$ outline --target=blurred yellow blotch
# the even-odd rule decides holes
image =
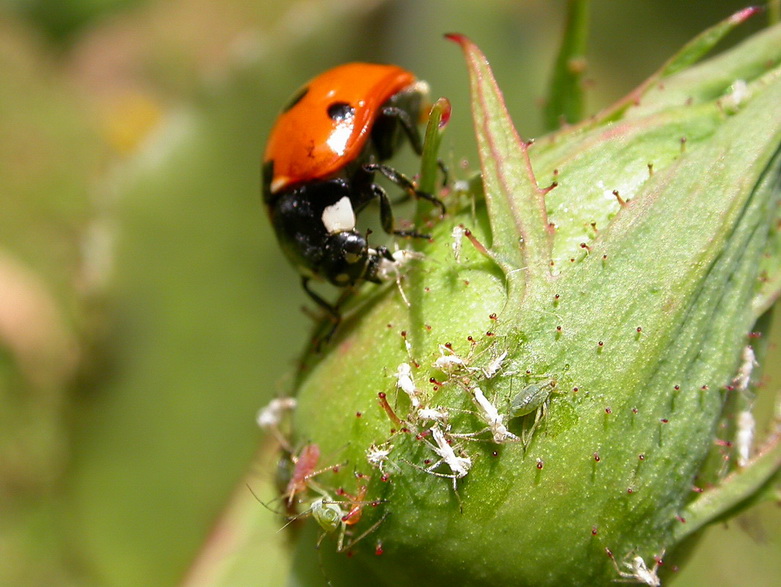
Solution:
[[[139,146],[158,124],[162,117],[162,109],[158,101],[148,94],[134,91],[113,98],[105,105],[102,120],[103,131],[110,147],[122,154],[130,154],[136,151]]]
[[[30,383],[40,388],[61,384],[71,376],[77,364],[78,352],[76,341],[67,329],[60,309],[45,284],[33,271],[7,252],[0,249],[0,347],[4,347],[11,352],[17,365]]]

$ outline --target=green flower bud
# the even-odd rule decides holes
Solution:
[[[444,218],[427,217],[433,237],[404,268],[397,287],[369,288],[352,303],[337,334],[322,354],[305,357],[298,383],[293,445],[317,444],[323,467],[340,466],[312,476],[311,506],[330,515],[326,538],[312,519],[300,539],[293,571],[300,585],[328,579],[334,584],[517,585],[607,584],[624,578],[651,585],[675,568],[679,547],[706,525],[759,493],[779,468],[781,450],[775,436],[757,455],[751,450],[747,419],[756,355],[748,335],[779,294],[778,214],[781,125],[781,27],[771,28],[729,52],[695,67],[692,63],[750,12],[744,12],[698,37],[630,97],[592,119],[528,144],[518,138],[485,58],[466,38],[454,36],[466,54],[483,178],[443,194],[449,214]],[[725,466],[719,439],[743,447]]]

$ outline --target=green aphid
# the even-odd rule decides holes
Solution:
[[[528,384],[519,392],[512,397],[508,411],[508,419],[518,418],[536,412],[535,418],[528,433],[524,430],[522,437],[523,444],[527,445],[537,426],[542,419],[546,416],[549,397],[556,387],[558,382],[555,378],[542,382]]]

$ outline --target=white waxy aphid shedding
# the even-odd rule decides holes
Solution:
[[[258,426],[262,429],[267,431],[271,430],[279,425],[285,412],[294,410],[296,406],[296,399],[291,397],[273,398],[269,403],[258,412],[256,419]]]
[[[404,249],[395,250],[392,254],[393,260],[387,259],[380,255],[375,249],[369,249],[369,254],[379,258],[379,264],[377,268],[377,277],[384,282],[390,280],[391,276],[394,277],[398,290],[403,301],[408,308],[411,305],[405,293],[401,283],[402,275],[400,269],[409,262],[410,259],[421,259],[425,256],[421,253]],[[407,343],[408,354],[410,351],[410,347]]]
[[[393,260],[381,258],[379,266],[377,270],[377,277],[382,281],[388,281],[393,275],[398,283],[400,279],[400,274],[399,269],[405,266],[410,260],[417,259],[423,259],[424,255],[418,252],[405,249],[398,249],[392,253]],[[374,249],[369,249],[375,252]]]
[[[751,91],[748,85],[744,79],[737,79],[730,87],[730,92],[725,97],[723,101],[723,105],[728,111],[732,112],[737,110],[745,103],[747,99],[751,97]]]
[[[407,363],[401,363],[398,367],[396,372],[397,388],[402,390],[410,399],[413,409],[417,410],[420,405],[420,392],[416,387],[412,375],[412,367]]]
[[[733,384],[736,389],[741,392],[746,392],[749,388],[754,367],[759,366],[753,349],[749,344],[743,350],[741,357],[741,363],[736,376],[733,380]]]
[[[623,573],[622,576],[626,578],[631,578],[650,587],[661,587],[661,582],[657,574],[658,562],[649,570],[643,558],[638,555],[632,558],[631,562],[624,564],[630,569],[630,573]]]
[[[633,556],[630,561],[625,561],[621,564],[629,571],[622,570],[618,565],[610,549],[606,549],[618,573],[623,579],[627,579],[631,582],[641,583],[650,587],[661,587],[661,581],[657,573],[661,559],[656,559],[653,567],[649,569],[643,558],[638,555]]]
[[[458,263],[460,263],[461,251],[462,245],[462,241],[465,234],[465,229],[462,225],[458,225],[453,228],[451,235],[452,237],[452,248],[455,260]]]
[[[367,462],[372,466],[380,469],[380,471],[384,473],[385,464],[389,462],[388,458],[393,449],[393,445],[386,442],[385,444],[379,445],[372,444],[366,451]]]
[[[442,476],[452,478],[454,490],[456,490],[456,480],[465,477],[471,468],[472,462],[470,457],[457,455],[445,436],[444,432],[440,428],[435,426],[430,429],[436,446],[432,445],[432,449],[441,459],[424,470],[438,476]],[[433,471],[442,463],[446,464],[452,472],[451,476]]]
[[[466,361],[455,353],[449,348],[443,345],[439,345],[440,355],[433,363],[433,367],[445,373],[449,373],[457,369],[460,369],[466,367]]]
[[[504,361],[509,352],[505,351],[493,359],[486,366],[482,368],[483,375],[488,379],[492,378],[498,373],[501,368]]]
[[[273,435],[282,447],[288,450],[292,450],[289,441],[284,433],[280,430],[280,426],[286,412],[290,412],[296,408],[297,400],[292,397],[281,397],[272,399],[266,406],[260,409],[256,417],[256,422],[262,430]]]
[[[753,442],[755,430],[755,418],[750,410],[743,410],[738,413],[737,418],[737,429],[735,441],[737,456],[737,463],[739,467],[743,467],[747,466],[751,456]]]
[[[479,409],[478,416],[487,424],[495,443],[500,444],[519,441],[519,438],[508,430],[505,424],[505,417],[499,413],[497,409],[485,396],[482,390],[478,387],[474,387],[471,391],[472,399]]]
[[[439,406],[432,407],[420,408],[417,411],[417,416],[419,420],[432,421],[446,422],[449,416],[449,414],[446,408]]]

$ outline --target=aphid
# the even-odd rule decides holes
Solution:
[[[401,363],[398,367],[396,372],[397,384],[397,388],[400,389],[407,394],[411,402],[413,409],[417,409],[420,404],[419,396],[420,392],[416,387],[412,375],[412,369],[408,363]]]
[[[486,366],[482,368],[482,372],[486,379],[490,379],[494,377],[498,372],[501,368],[504,361],[509,352],[505,351],[493,359]]]
[[[741,363],[736,376],[732,382],[735,389],[743,393],[747,392],[751,383],[751,377],[754,369],[758,364],[753,348],[749,345],[744,347],[741,357]]]
[[[293,410],[296,406],[296,399],[292,397],[273,398],[268,404],[257,413],[256,421],[259,427],[266,432],[273,434],[282,446],[289,450],[289,443],[279,429],[282,419],[285,413]]]
[[[500,414],[497,409],[485,396],[482,390],[478,387],[474,387],[471,391],[471,395],[474,402],[478,408],[478,416],[487,424],[495,443],[500,444],[511,442],[519,441],[519,438],[508,430],[505,424],[505,416]]]
[[[417,416],[419,420],[430,421],[436,421],[446,423],[450,414],[445,407],[438,406],[433,407],[421,408],[417,410]]]
[[[320,488],[311,480],[323,472],[336,470],[336,467],[328,467],[316,470],[321,454],[318,444],[311,443],[303,447],[298,456],[291,456],[290,459],[294,464],[293,470],[282,497],[287,498],[287,505],[289,510],[292,509],[294,497],[308,489],[312,489],[319,492]]]
[[[440,356],[433,363],[434,368],[445,373],[450,373],[458,369],[465,368],[467,364],[467,361],[458,355],[450,348],[444,345],[439,345]]]
[[[457,225],[453,227],[451,235],[452,237],[452,248],[454,256],[456,263],[461,263],[461,258],[462,240],[465,234],[465,229],[463,225]]]
[[[524,416],[533,412],[544,406],[546,401],[557,384],[557,381],[553,379],[543,383],[533,383],[526,386],[518,393],[511,400],[509,411],[509,418],[515,418]]]
[[[751,410],[743,410],[738,413],[737,420],[737,431],[735,439],[735,444],[737,455],[737,463],[739,467],[745,467],[750,460],[755,430],[755,420]]]
[[[631,582],[641,583],[650,587],[661,587],[661,581],[656,573],[661,563],[661,558],[655,559],[655,563],[651,569],[648,568],[643,558],[638,555],[633,556],[629,562],[624,561],[622,564],[629,570],[624,572],[618,565],[613,554],[607,547],[606,552],[612,561],[618,573],[623,579],[627,579]]]
[[[511,400],[508,412],[508,419],[518,418],[536,412],[535,419],[527,436],[524,432],[524,444],[526,444],[528,438],[532,436],[538,424],[546,416],[549,396],[558,384],[554,378],[543,383],[533,383],[526,386],[517,394]]]
[[[392,253],[394,263],[382,263],[378,268],[377,277],[383,282],[388,281],[392,275],[394,277],[397,288],[404,303],[407,307],[412,307],[402,286],[402,272],[399,270],[406,265],[412,259],[424,259],[424,254],[405,249],[399,249]]]
[[[310,513],[321,528],[328,534],[338,533],[337,540],[337,552],[341,553],[352,549],[357,543],[377,529],[387,516],[387,512],[376,522],[359,536],[345,544],[344,540],[348,533],[348,527],[356,525],[360,521],[363,507],[368,504],[375,505],[382,503],[377,501],[364,501],[367,490],[366,486],[361,486],[358,495],[354,496],[341,492],[344,496],[348,498],[347,502],[335,501],[326,491],[321,491],[321,496],[313,501],[310,507]],[[341,506],[345,502],[350,506],[347,511]]]
[[[457,488],[457,480],[466,476],[471,468],[472,464],[471,458],[463,452],[463,456],[457,455],[452,447],[448,442],[443,431],[439,427],[435,426],[430,429],[431,433],[436,445],[429,444],[434,451],[441,459],[423,470],[433,475],[452,479],[454,491],[458,497]],[[451,470],[452,474],[439,473],[434,470],[444,462]]]
[[[745,80],[741,79],[737,79],[730,88],[730,92],[726,97],[725,101],[729,109],[737,109],[750,95],[750,91]]]
[[[364,501],[369,488],[365,484],[359,487],[358,495],[352,496],[341,490],[340,495],[348,497],[351,506],[348,512],[342,517],[342,521],[347,525],[355,525],[360,521],[362,514]]]
[[[292,457],[295,465],[292,475],[286,488],[285,495],[288,499],[288,506],[292,505],[293,499],[295,495],[306,490],[308,486],[307,482],[313,476],[320,458],[320,450],[318,445],[313,443],[304,446],[297,457]]]
[[[367,461],[370,465],[379,469],[385,475],[385,467],[387,463],[394,464],[389,460],[389,456],[395,446],[388,442],[386,442],[380,445],[372,444],[366,451],[366,455]],[[398,468],[395,464],[393,468]]]

